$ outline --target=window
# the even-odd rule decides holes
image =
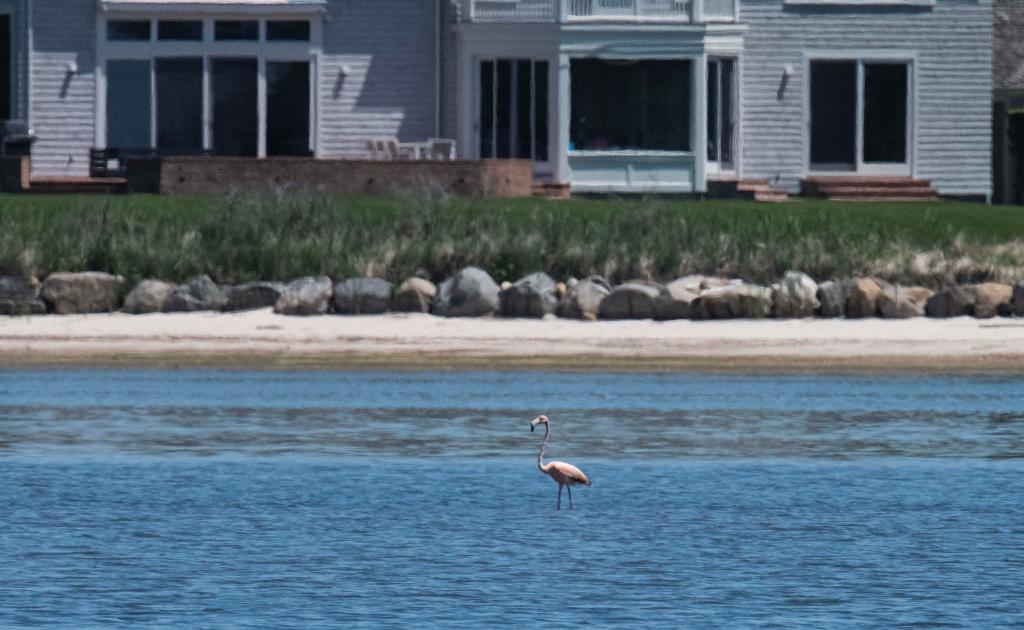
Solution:
[[[611,61],[592,59],[573,59],[570,64],[571,92],[570,150],[612,151],[616,150],[689,151],[691,146],[690,131],[691,105],[691,62],[687,60],[659,60]]]
[[[203,151],[203,58],[160,58],[156,60],[157,147],[161,152],[175,154],[197,154]]]
[[[151,84],[150,80],[151,64],[149,60],[109,60],[107,64],[107,103],[106,107],[107,129],[107,146],[111,148],[127,149],[143,149],[152,147],[151,130]]]
[[[525,59],[499,59],[480,62],[480,158],[513,158],[548,161],[548,89],[548,62]]]
[[[217,20],[215,23],[215,40],[220,41],[251,40],[259,40],[259,20]]]
[[[310,64],[306,62],[266,62],[266,155],[271,156],[309,156],[310,150]]]
[[[148,41],[151,37],[151,24],[149,20],[109,20],[107,23],[107,37],[108,41]]]
[[[315,50],[311,43],[321,35],[309,19],[262,17],[223,19],[168,14],[144,20],[106,20],[101,29],[112,37],[148,38],[99,45],[98,56],[104,65],[98,75],[100,92],[99,117],[95,122],[107,148],[156,150],[161,155],[288,156],[309,156],[313,155]],[[257,43],[265,37],[291,44]]]
[[[158,39],[172,41],[201,41],[203,38],[203,22],[197,20],[193,21],[165,20],[161,20],[158,24]]]
[[[266,39],[269,41],[309,41],[310,37],[310,23],[307,21],[266,21]]]
[[[728,170],[733,168],[736,109],[735,59],[712,59],[708,61],[707,114],[707,139],[708,161],[718,163],[720,168]]]

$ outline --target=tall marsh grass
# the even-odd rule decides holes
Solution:
[[[434,197],[415,199],[361,199],[328,197],[182,198],[137,196],[108,198],[0,196],[0,274],[43,274],[58,270],[98,270],[125,275],[131,282],[148,276],[179,281],[203,272],[229,284],[258,279],[288,279],[313,273],[341,277],[372,275],[398,281],[414,273],[438,280],[467,265],[482,266],[500,281],[541,269],[558,278],[601,274],[614,281],[638,278],[667,280],[688,273],[721,274],[767,284],[792,268],[821,279],[869,274],[895,281],[940,285],[956,281],[1015,280],[1024,276],[1024,209],[948,203],[900,204],[836,204],[808,201],[769,205],[730,201],[696,202],[625,200],[471,200]]]

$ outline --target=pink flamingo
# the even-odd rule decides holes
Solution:
[[[568,487],[569,509],[573,509],[571,490],[572,485],[579,483],[589,487],[594,485],[580,469],[566,462],[554,461],[544,464],[543,459],[549,435],[549,420],[547,416],[541,415],[531,421],[531,432],[540,424],[545,425],[545,434],[538,457],[538,467],[540,471],[548,475],[559,484],[558,498],[556,509],[560,510],[560,502],[563,487]]]

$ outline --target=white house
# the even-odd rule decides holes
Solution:
[[[6,36],[9,74],[0,77],[0,115],[27,119],[39,137],[33,152],[33,174],[85,175],[90,147],[152,149],[168,154],[364,156],[368,139],[393,136],[406,140],[453,136],[463,158],[532,158],[538,179],[568,184],[576,191],[703,193],[714,180],[759,179],[794,193],[810,175],[927,179],[941,195],[988,198],[992,193],[992,0],[0,0],[0,45]]]

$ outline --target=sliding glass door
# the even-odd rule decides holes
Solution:
[[[525,59],[497,59],[481,61],[479,79],[480,94],[479,103],[479,154],[481,158],[518,158],[544,162],[548,160],[548,62]]]
[[[151,62],[147,60],[111,60],[107,65],[106,117],[107,121],[107,146],[130,149],[147,149],[154,144],[151,136],[152,100],[151,75]]]
[[[197,154],[203,151],[203,58],[160,58],[155,63],[157,149],[163,153],[172,154]]]
[[[258,115],[257,58],[244,59],[211,59],[211,75],[213,102],[212,123],[212,148],[215,155],[253,157],[257,155],[259,130]]]
[[[876,174],[910,175],[910,64],[902,61],[816,60],[810,63],[810,167],[812,171]]]
[[[308,62],[268,62],[266,64],[266,155],[271,156],[310,156],[310,67]]]

